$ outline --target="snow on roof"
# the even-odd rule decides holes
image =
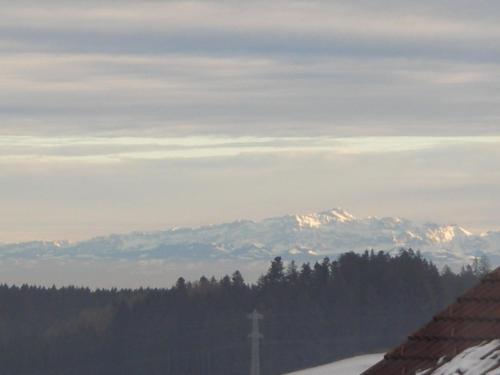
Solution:
[[[384,359],[364,372],[363,375],[456,375],[500,375],[500,370],[493,370],[490,364],[500,367],[500,267],[484,278],[480,284],[468,291],[453,304],[437,315],[426,325],[409,336],[407,341],[385,355]],[[463,372],[451,370],[460,358],[462,361],[459,365],[471,365],[470,370]],[[490,359],[491,361],[472,363],[476,355],[485,360]],[[482,372],[479,366],[485,366],[487,372]]]
[[[417,372],[416,375],[494,375],[500,375],[500,340],[493,340],[467,349],[462,352],[445,364],[435,369],[426,370]]]

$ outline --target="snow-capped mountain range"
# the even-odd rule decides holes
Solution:
[[[313,260],[326,256],[333,257],[347,251],[362,251],[369,249],[390,251],[402,248],[413,248],[438,264],[459,265],[470,262],[471,257],[486,254],[493,263],[500,263],[500,231],[473,234],[458,225],[418,224],[406,219],[390,217],[373,217],[357,218],[341,208],[304,215],[289,215],[257,221],[242,220],[229,223],[191,228],[174,228],[163,231],[147,232],[134,232],[129,234],[100,237],[76,243],[64,242],[34,242],[0,245],[0,259],[68,259],[142,260],[147,259],[202,261],[207,260],[266,260],[278,255],[286,259]]]

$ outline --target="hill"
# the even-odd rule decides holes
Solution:
[[[288,375],[358,375],[383,358],[383,354],[369,354],[371,355],[366,355],[354,357],[334,362],[330,364],[309,369],[299,371],[287,374]]]

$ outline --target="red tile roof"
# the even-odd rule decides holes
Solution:
[[[449,361],[459,353],[466,349],[494,339],[500,339],[500,267],[485,277],[480,284],[467,292],[453,304],[434,317],[432,321],[419,330],[409,336],[406,342],[387,353],[382,361],[365,371],[362,375],[405,375],[414,374],[419,370],[435,368],[444,361]]]

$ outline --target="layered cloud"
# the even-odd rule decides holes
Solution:
[[[134,135],[138,134],[189,135],[196,133],[238,136],[299,135],[470,135],[498,133],[499,108],[498,103],[500,49],[495,41],[500,37],[498,5],[491,2],[442,1],[438,2],[293,1],[257,2],[190,1],[100,2],[49,1],[42,4],[27,1],[3,4],[0,44],[1,68],[0,118],[3,133]]]
[[[219,222],[243,217],[258,218],[292,212],[316,211],[340,205],[363,215],[399,215],[467,225],[478,229],[498,228],[500,179],[498,172],[500,124],[500,3],[490,1],[440,0],[266,1],[74,1],[67,0],[0,2],[0,204],[4,213],[0,220],[0,241],[40,238],[81,238],[117,231]]]
[[[124,163],[132,161],[197,159],[208,159],[230,157],[262,155],[298,154],[351,155],[396,153],[437,149],[450,147],[487,146],[500,147],[500,136],[450,137],[399,136],[385,137],[346,137],[342,138],[326,137],[220,137],[214,136],[166,137],[58,137],[14,136],[0,136],[0,164],[30,164],[60,162],[75,163]]]

